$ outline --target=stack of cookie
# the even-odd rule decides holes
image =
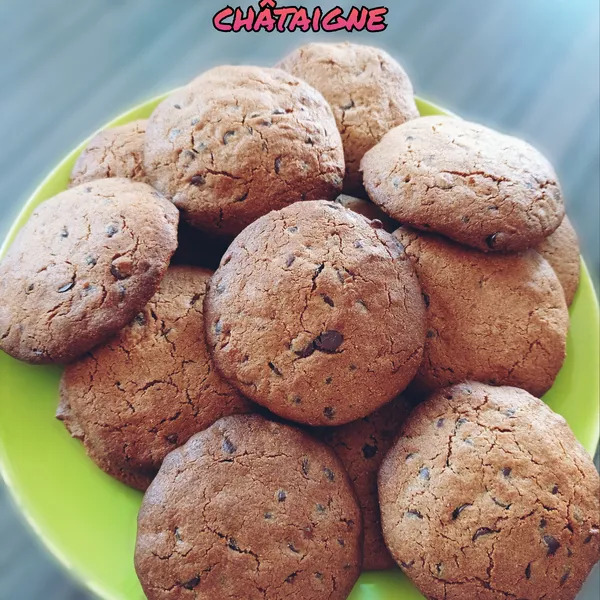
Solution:
[[[453,117],[419,117],[410,80],[397,62],[380,49],[350,44],[308,44],[273,68],[217,66],[163,100],[149,118],[99,133],[88,145],[73,168],[71,187],[38,207],[0,264],[0,349],[32,363],[66,363],[57,415],[102,470],[146,493],[140,512],[135,564],[148,599],[345,599],[362,571],[400,566],[427,598],[573,598],[600,554],[598,473],[562,418],[537,399],[551,387],[565,357],[568,311],[578,283],[579,252],[554,171],[547,161],[527,143]]]

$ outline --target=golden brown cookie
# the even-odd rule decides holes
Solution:
[[[361,164],[365,186],[370,198],[394,219],[420,229],[440,233],[461,243],[486,251],[519,250],[536,246],[559,226],[564,214],[562,193],[552,166],[538,151],[524,141],[496,132],[481,125],[446,116],[429,116],[410,121],[390,131],[379,144],[365,155]]]
[[[414,98],[412,85],[404,69],[384,50],[369,46],[345,42],[336,44],[326,43],[312,43],[301,46],[280,62],[277,66],[302,79],[321,92],[332,108],[343,141],[346,169],[344,192],[356,193],[362,190],[362,175],[359,169],[362,156],[378,142],[387,131],[394,127],[419,116]]]
[[[561,225],[549,236],[538,245],[536,249],[549,263],[554,270],[562,286],[568,306],[572,303],[579,284],[580,268],[580,255],[578,237],[566,214]]]
[[[370,201],[343,194],[336,198],[336,202],[353,211],[364,216],[370,220],[376,220],[382,223],[385,230],[391,233],[399,227],[399,223],[389,217],[376,205]]]
[[[364,535],[363,554],[363,570],[381,570],[391,568],[396,565],[385,545],[381,528],[380,514],[377,484],[377,476],[381,463],[397,437],[401,426],[410,411],[410,403],[401,396],[368,416],[343,426],[318,430],[316,434],[336,451],[354,484],[363,516]]]
[[[282,417],[311,425],[339,425],[367,415],[392,399],[408,385],[420,364],[425,332],[425,312],[423,298],[411,263],[396,240],[378,224],[333,202],[314,201],[295,204],[262,217],[247,228],[232,243],[211,281],[205,302],[207,340],[218,368],[245,395]]]
[[[104,130],[95,135],[80,154],[71,172],[70,187],[92,180],[114,177],[122,177],[145,182],[145,173],[143,165],[143,149],[146,120],[138,120],[119,126]]]
[[[573,600],[592,567],[600,557],[599,528],[600,524],[599,477],[591,458],[577,441],[563,418],[553,412],[541,401],[517,388],[489,386],[477,383],[464,383],[437,392],[412,412],[401,429],[401,436],[384,460],[378,477],[383,529],[387,544],[394,558],[423,594],[429,598],[499,600],[522,598],[534,600]]]
[[[331,110],[321,94],[302,81],[280,70],[246,66],[221,66],[206,72],[187,86],[174,93],[156,108],[148,122],[145,146],[145,166],[150,182],[175,203],[187,220],[196,227],[221,235],[234,235],[260,216],[300,200],[334,199],[341,190],[344,168],[343,149]]]
[[[171,267],[167,272],[158,291],[132,322],[107,343],[96,348],[83,358],[67,367],[61,381],[61,402],[56,414],[73,436],[82,440],[89,455],[103,470],[124,482],[140,489],[147,488],[167,453],[184,443],[194,434],[205,429],[223,416],[252,411],[252,405],[218,375],[210,357],[204,336],[203,302],[210,271],[193,267]]]
[[[137,572],[148,600],[175,600],[191,598],[198,600],[321,600],[346,600],[360,572],[362,537],[361,515],[351,484],[338,458],[331,449],[300,430],[253,415],[225,417],[205,431],[192,437],[183,447],[169,454],[145,496],[139,516],[135,563]]]
[[[178,212],[174,206],[146,184],[118,178],[85,183],[61,193],[38,206],[0,262],[0,349],[17,358],[34,363],[69,362],[105,340],[129,322],[155,293],[177,245]]]
[[[534,249],[511,255],[489,254],[465,247],[440,236],[400,228],[394,235],[400,240],[414,263],[427,307],[427,332],[423,361],[415,381],[416,388],[427,391],[469,379],[495,384],[516,385],[540,397],[551,387],[565,357],[569,317],[562,288],[551,266]]]

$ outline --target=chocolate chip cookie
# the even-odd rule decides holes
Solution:
[[[579,284],[580,268],[580,255],[578,237],[566,214],[561,225],[549,236],[537,246],[537,250],[550,264],[554,270],[563,288],[567,305],[572,303]]]
[[[148,600],[170,600],[192,598],[199,600],[276,600],[291,599],[314,600],[346,600],[360,572],[362,532],[360,511],[350,482],[338,458],[332,450],[307,434],[289,426],[268,421],[258,415],[226,417],[190,439],[187,444],[168,455],[145,496],[139,516],[135,563],[138,574]]]
[[[61,380],[61,401],[57,414],[74,437],[82,440],[89,455],[107,473],[134,487],[146,490],[167,453],[188,440],[193,434],[206,428],[223,416],[251,411],[251,404],[219,376],[210,358],[204,336],[203,302],[210,271],[193,267],[176,266],[168,270],[157,293],[131,323],[105,344],[96,348],[83,358],[67,367]]]
[[[569,317],[562,289],[553,269],[534,249],[511,255],[488,254],[462,246],[443,237],[400,228],[394,235],[400,240],[414,263],[427,306],[427,331],[423,361],[414,384],[417,390],[428,391],[469,379],[495,384],[516,385],[539,397],[551,387],[565,357]]]
[[[146,120],[138,120],[123,125],[101,131],[89,142],[78,158],[71,173],[70,186],[74,186],[91,180],[115,177],[121,177],[145,182],[145,173],[143,165],[143,147],[146,124]]]
[[[364,216],[371,221],[374,220],[381,222],[385,230],[391,233],[399,227],[399,223],[389,217],[376,205],[370,201],[343,194],[334,200],[346,208]]]
[[[393,218],[407,225],[440,233],[461,243],[486,251],[519,250],[536,246],[560,225],[564,214],[562,193],[552,166],[538,151],[523,141],[497,132],[477,124],[446,116],[431,116],[412,120],[390,131],[379,144],[365,155],[361,164],[366,189],[371,199]]]
[[[508,598],[527,598],[531,600],[572,600],[600,555],[599,528],[600,524],[599,477],[591,459],[577,441],[563,418],[553,412],[541,401],[517,388],[489,386],[477,383],[465,383],[437,392],[414,410],[403,425],[399,439],[384,461],[379,474],[379,488],[384,537],[393,557],[427,598],[504,600]]]
[[[402,396],[368,416],[346,425],[317,431],[317,435],[334,449],[342,461],[354,485],[362,511],[364,529],[363,570],[380,570],[392,568],[395,564],[385,545],[381,528],[380,514],[377,484],[377,474],[384,457],[394,442],[401,426],[409,412],[411,406]]]
[[[333,202],[313,201],[296,204],[264,216],[245,229],[232,243],[211,281],[205,304],[207,339],[218,368],[245,395],[282,417],[311,425],[339,425],[365,416],[392,399],[408,385],[420,364],[425,332],[424,301],[412,266],[399,244],[382,226]]]
[[[85,183],[63,192],[39,205],[22,229],[0,263],[0,349],[17,358],[34,363],[69,362],[105,340],[129,322],[155,293],[177,245],[178,210],[147,184],[114,177]]]
[[[378,142],[386,132],[410,119],[418,117],[419,113],[415,103],[412,85],[404,69],[385,51],[376,47],[347,43],[311,43],[300,47],[280,62],[279,67],[304,80],[321,92],[332,108],[343,141],[346,169],[344,190],[349,193],[356,193],[362,190],[362,177],[359,167],[362,156]]]
[[[334,199],[341,190],[344,168],[342,143],[331,110],[321,94],[302,81],[280,70],[245,66],[222,66],[208,71],[161,103],[150,117],[147,127],[144,162],[150,182],[175,203],[190,224],[210,232],[233,236],[261,215],[300,200]]]

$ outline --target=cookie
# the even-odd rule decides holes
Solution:
[[[129,322],[155,293],[177,245],[178,210],[147,184],[116,178],[86,183],[61,193],[39,205],[24,226],[0,263],[0,349],[19,359],[34,363],[69,362],[105,340]]]
[[[553,269],[534,249],[511,255],[488,254],[462,246],[443,237],[400,228],[394,235],[400,240],[414,263],[427,306],[427,332],[423,360],[414,384],[416,390],[429,391],[469,379],[497,385],[515,385],[539,397],[551,387],[564,360],[569,317],[562,289]]]
[[[207,268],[213,270],[217,268],[221,259],[231,242],[231,238],[219,236],[205,232],[193,227],[184,221],[179,222],[178,237],[178,247],[172,259],[172,264],[192,265]]]
[[[226,417],[190,439],[187,444],[169,454],[144,498],[139,516],[135,563],[137,572],[148,600],[172,600],[190,598],[201,600],[279,600],[295,598],[305,600],[345,600],[359,575],[361,564],[361,515],[351,484],[338,458],[330,448],[297,429],[253,415]]]
[[[477,383],[465,383],[437,392],[414,410],[404,424],[398,441],[383,462],[379,476],[379,488],[383,530],[387,544],[394,558],[417,587],[427,598],[500,600],[519,598],[554,600],[573,600],[592,567],[600,557],[599,528],[599,477],[591,458],[577,441],[563,418],[553,412],[541,401],[517,388],[489,386]]]
[[[399,223],[398,223],[386,215],[380,208],[370,201],[343,194],[334,200],[346,208],[364,216],[370,220],[376,220],[381,222],[385,230],[391,233],[399,227]]]
[[[279,67],[304,80],[321,92],[332,108],[343,141],[346,169],[344,191],[352,194],[362,191],[362,176],[359,169],[362,156],[381,140],[384,134],[392,128],[419,116],[413,93],[412,85],[404,69],[386,51],[374,47],[346,42],[337,44],[311,43],[297,49],[279,63]]]
[[[417,228],[440,233],[456,241],[484,251],[509,251],[534,247],[557,228],[563,219],[564,211],[562,193],[552,166],[538,151],[523,141],[497,132],[480,125],[451,117],[431,116],[410,121],[390,131],[377,146],[364,155],[361,165],[365,186],[370,198],[394,219]]]
[[[578,237],[566,214],[561,225],[549,236],[538,245],[536,249],[549,263],[554,270],[562,286],[567,304],[571,305],[579,284],[580,268],[580,254]]]
[[[168,270],[157,293],[131,323],[105,344],[96,348],[83,358],[66,367],[61,382],[61,401],[57,414],[73,436],[82,440],[89,455],[107,473],[134,487],[145,490],[157,472],[166,454],[184,443],[194,434],[205,429],[223,416],[252,411],[251,404],[219,376],[210,358],[204,337],[203,299],[211,272],[204,269],[177,266]]]
[[[122,177],[145,182],[145,173],[143,165],[143,147],[146,124],[146,120],[138,120],[123,125],[101,131],[95,135],[80,154],[71,172],[70,183],[71,187],[93,180],[114,177]]]
[[[284,418],[312,425],[339,425],[365,416],[391,400],[407,386],[420,364],[425,332],[425,312],[423,298],[412,266],[398,242],[377,224],[333,202],[313,201],[296,204],[262,217],[247,228],[232,243],[211,281],[205,302],[207,339],[218,368],[246,396]]]
[[[395,564],[385,545],[381,528],[377,481],[377,474],[384,457],[393,444],[401,426],[409,412],[411,406],[402,396],[367,417],[340,427],[328,428],[317,432],[318,437],[327,443],[336,451],[354,484],[363,516],[364,535],[363,552],[363,570],[380,570],[392,568]]]
[[[150,182],[176,204],[186,220],[198,228],[221,235],[233,236],[260,216],[300,200],[334,199],[341,189],[344,170],[343,149],[331,110],[321,95],[307,84],[280,70],[245,66],[222,66],[208,71],[161,103],[154,111],[147,125],[144,161]]]

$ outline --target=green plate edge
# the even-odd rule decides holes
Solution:
[[[52,554],[80,581],[103,600],[139,600],[145,598],[132,566],[137,512],[142,495],[106,475],[87,458],[80,443],[70,438],[62,425],[54,417],[61,368],[52,366],[42,367],[20,363],[0,351],[0,472],[26,520]],[[568,357],[553,387],[543,398],[555,411],[563,415],[586,450],[593,456],[597,446],[600,427],[599,379],[600,342],[598,335],[600,325],[598,301],[587,269],[582,260],[581,282],[570,310],[571,322],[567,344]],[[363,573],[349,600],[415,600],[423,598],[398,570]],[[1,258],[18,231],[39,203],[66,188],[73,163],[85,145],[86,140],[59,163],[41,183],[20,211],[0,249]],[[166,94],[162,94],[128,111],[106,125],[110,127],[148,116]],[[416,99],[421,115],[448,114],[444,109],[422,99]],[[118,506],[119,510],[110,510],[110,506]]]

